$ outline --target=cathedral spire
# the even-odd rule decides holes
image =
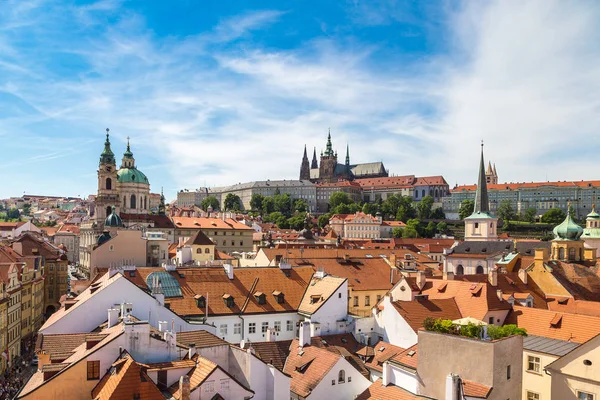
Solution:
[[[319,167],[317,159],[316,147],[314,147],[313,157],[312,160],[311,165],[311,169],[318,169]]]
[[[305,144],[304,152],[301,164],[300,175],[300,180],[309,180],[310,178],[310,166],[309,161],[307,155],[307,151],[306,146]]]
[[[347,143],[347,148],[345,162],[346,166],[349,166],[350,162],[349,153],[349,146]]]
[[[481,213],[485,213],[489,214],[489,203],[486,180],[485,167],[483,149],[484,144],[482,140],[481,147],[481,154],[479,172],[475,201],[473,214]]]
[[[100,165],[106,164],[111,165],[116,165],[115,161],[114,154],[111,149],[109,137],[109,128],[106,128],[106,138],[103,152],[101,153],[100,160]]]
[[[329,130],[327,142],[325,153],[325,156],[333,156],[334,154],[332,147],[330,128]]]

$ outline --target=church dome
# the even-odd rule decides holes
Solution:
[[[149,184],[148,179],[144,173],[134,167],[135,168],[120,168],[117,173],[117,179],[119,183],[136,183]]]
[[[568,213],[565,220],[560,224],[554,228],[553,232],[555,236],[555,239],[562,240],[578,240],[583,233],[583,228],[574,222]]]
[[[587,215],[586,220],[600,220],[600,214],[597,213],[595,209],[595,205],[593,205],[592,211]]]
[[[122,227],[123,223],[121,217],[116,213],[116,209],[113,205],[112,212],[105,220],[105,224],[104,222],[105,227]]]

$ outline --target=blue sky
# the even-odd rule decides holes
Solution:
[[[595,2],[526,1],[440,2],[382,0],[360,1],[191,1],[104,0],[98,1],[4,0],[0,12],[0,146],[2,150],[0,198],[26,193],[85,196],[96,191],[96,170],[106,127],[110,128],[114,152],[120,160],[128,135],[139,168],[148,175],[154,193],[162,187],[170,200],[178,189],[225,185],[260,179],[297,179],[304,145],[322,150],[330,127],[335,148],[343,155],[348,142],[352,163],[382,160],[393,175],[444,175],[450,184],[475,183],[480,139],[486,142],[486,157],[496,163],[501,181],[598,179],[597,167],[600,88],[600,6]]]

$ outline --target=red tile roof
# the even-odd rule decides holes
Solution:
[[[164,397],[159,389],[149,377],[141,366],[127,353],[124,357],[113,363],[110,369],[92,391],[92,398],[95,400],[130,400],[137,395],[142,399],[155,400],[164,400]]]
[[[171,217],[176,228],[181,229],[195,229],[238,230],[243,230],[252,231],[252,228],[233,219],[229,218],[224,220],[217,218],[195,217]]]
[[[424,397],[416,395],[400,387],[391,384],[387,386],[382,386],[382,379],[379,379],[373,383],[362,393],[355,400],[415,400],[424,399]]]
[[[463,318],[453,297],[447,299],[422,299],[411,301],[396,301],[392,303],[394,307],[411,328],[416,332],[423,326],[423,322],[427,317],[453,320]]]
[[[541,187],[570,187],[574,188],[595,187],[600,187],[600,180],[593,180],[591,181],[565,181],[543,182],[532,182],[514,183],[488,184],[487,187],[488,191],[501,190],[535,189]],[[471,191],[475,192],[477,185],[462,185],[451,190],[452,192]]]
[[[377,371],[382,372],[382,367],[384,362],[387,361],[394,356],[403,352],[407,349],[399,347],[383,341],[379,341],[372,349],[373,355],[373,359],[372,359],[365,363],[368,368],[373,369]]]
[[[480,398],[487,398],[492,390],[492,387],[488,386],[475,382],[467,380],[463,380],[463,387],[464,395],[469,397]]]

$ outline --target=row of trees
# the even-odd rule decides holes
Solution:
[[[536,222],[537,212],[536,208],[531,207],[526,209],[523,213],[517,213],[510,200],[502,200],[499,204],[496,213],[497,217],[505,221],[522,221],[532,223]],[[540,221],[544,223],[553,224],[557,224],[561,222],[565,219],[566,215],[560,208],[552,208],[547,211],[541,216]],[[464,219],[473,213],[474,207],[474,201],[469,199],[462,202],[459,208],[459,215],[460,219]],[[575,219],[575,209],[570,205],[568,211],[572,218]]]

